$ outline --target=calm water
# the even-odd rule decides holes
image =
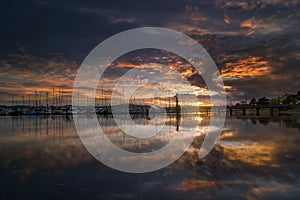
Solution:
[[[170,139],[181,130],[180,135],[186,132],[197,131],[197,136],[191,148],[178,160],[169,166],[156,172],[141,174],[131,174],[119,172],[104,166],[90,155],[82,144],[75,130],[72,116],[44,116],[0,117],[0,199],[7,199],[214,199],[218,198],[253,199],[300,199],[300,117],[253,118],[249,119],[227,118],[222,134],[212,152],[204,159],[198,159],[197,154],[210,118],[202,116],[192,115],[186,116],[179,120],[174,117],[168,117],[164,132],[150,140],[138,140],[125,134],[117,128],[112,118],[99,117],[99,121],[107,135],[115,144],[125,149],[138,152],[152,151],[160,148],[167,144]],[[147,119],[137,116],[134,120],[140,124],[148,124]],[[183,123],[197,123],[193,128],[184,129]]]

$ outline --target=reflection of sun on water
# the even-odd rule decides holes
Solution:
[[[203,119],[203,118],[199,116],[195,116],[194,120],[199,122],[200,123]]]

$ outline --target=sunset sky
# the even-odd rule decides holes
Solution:
[[[77,71],[84,59],[92,49],[105,39],[118,33],[129,29],[148,26],[169,28],[185,33],[200,43],[208,52],[215,62],[223,77],[228,98],[238,101],[247,98],[267,96],[271,97],[278,96],[284,93],[296,93],[300,88],[300,75],[299,71],[300,59],[300,0],[166,0],[153,0],[149,1],[137,0],[126,1],[122,0],[68,1],[59,1],[55,0],[19,1],[12,0],[2,3],[0,10],[1,16],[0,47],[0,104],[15,98],[19,99],[23,96],[34,93],[34,91],[51,92],[53,87],[62,89],[66,92],[71,92],[73,84]],[[109,89],[109,85],[116,81],[115,76],[123,74],[125,69],[137,68],[147,63],[159,62],[177,70],[191,82],[193,90],[199,91],[197,95],[205,94],[205,85],[202,80],[200,72],[196,71],[185,61],[167,52],[142,50],[123,56],[113,63],[103,79],[103,85],[107,93]],[[172,75],[165,72],[165,78],[171,82],[175,80]],[[153,70],[164,71],[152,65]]]

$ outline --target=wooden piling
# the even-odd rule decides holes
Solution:
[[[246,116],[246,108],[243,108],[243,116]]]
[[[260,116],[260,109],[258,108],[256,108],[256,116]]]
[[[274,109],[272,108],[270,108],[270,116],[274,116]]]

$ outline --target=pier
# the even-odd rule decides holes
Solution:
[[[233,115],[233,111],[242,111],[242,115],[245,116],[246,116],[247,110],[255,110],[256,112],[256,116],[260,116],[261,115],[261,111],[262,109],[266,109],[269,110],[270,117],[274,115],[274,110],[276,109],[280,111],[284,111],[293,109],[297,107],[299,110],[300,106],[287,104],[271,105],[250,105],[246,104],[248,105],[241,105],[229,106],[228,108],[230,117],[231,116]]]

